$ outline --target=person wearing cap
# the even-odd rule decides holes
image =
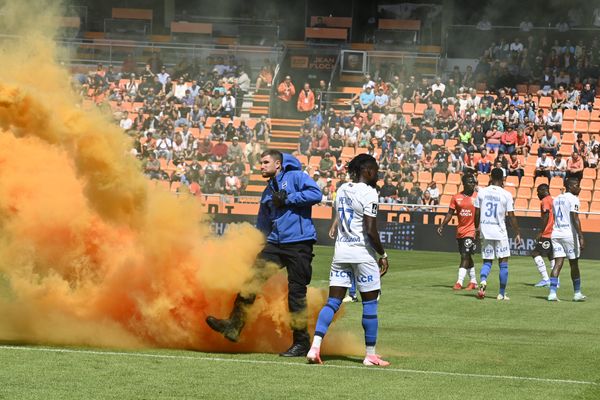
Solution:
[[[277,96],[278,111],[277,115],[281,117],[288,117],[292,114],[291,110],[292,100],[296,93],[296,89],[291,80],[291,76],[287,75],[282,82],[278,85],[277,90],[278,98]]]
[[[231,162],[235,160],[238,157],[242,158],[244,153],[242,147],[239,143],[239,139],[237,136],[233,137],[231,145],[228,146],[227,153],[227,160]]]
[[[323,156],[319,163],[319,171],[322,176],[329,177],[333,169],[334,163],[333,159],[331,157],[331,153],[328,151],[326,151]]]
[[[383,88],[381,86],[378,90],[377,94],[375,96],[373,107],[373,111],[377,113],[381,113],[382,112],[386,109],[389,104],[389,96],[385,93]]]

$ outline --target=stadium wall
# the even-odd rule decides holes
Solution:
[[[445,231],[443,237],[438,236],[436,230],[438,225],[444,218],[445,213],[404,212],[380,210],[378,214],[378,227],[384,247],[401,250],[415,250],[452,252],[457,250],[454,226],[449,226]],[[519,224],[524,241],[518,247],[514,240],[510,240],[511,254],[528,256],[535,246],[535,238],[539,231],[539,218],[533,217],[518,217]],[[255,224],[256,216],[251,215],[215,214],[212,224],[216,234],[223,234],[229,224],[245,222]],[[586,246],[581,258],[590,259],[600,259],[600,232],[585,232]],[[318,236],[317,244],[324,245],[333,245],[334,241],[327,237],[331,221],[327,219],[320,219],[314,218],[314,222]]]

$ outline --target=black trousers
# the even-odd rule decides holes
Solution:
[[[267,243],[258,257],[260,260],[272,262],[287,270],[288,278],[288,305],[290,313],[301,313],[305,312],[306,306],[306,300],[307,286],[310,282],[312,277],[312,267],[311,263],[314,256],[313,251],[313,241],[304,241],[295,243],[281,244]]]

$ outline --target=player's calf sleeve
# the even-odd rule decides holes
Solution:
[[[550,277],[550,292],[552,292],[556,293],[558,285],[558,277]]]
[[[324,337],[333,319],[335,313],[339,310],[342,300],[333,297],[329,297],[326,304],[320,311],[316,325],[315,332],[315,336]]]
[[[467,273],[467,269],[463,267],[459,267],[457,281],[459,283],[462,285],[463,282]]]
[[[378,318],[377,314],[378,306],[378,300],[373,300],[369,301],[363,301],[363,306],[362,323],[365,334],[365,342],[366,346],[374,346],[376,345],[378,329]]]
[[[476,276],[476,274],[475,267],[472,267],[468,270],[470,278],[470,282],[475,283],[477,283]]]
[[[501,262],[499,267],[499,273],[500,287],[499,294],[504,295],[508,280],[508,262]]]
[[[539,256],[534,257],[534,261],[536,264],[537,268],[541,275],[542,279],[547,280],[548,280],[548,275],[545,262],[544,261],[543,257],[538,255]]]
[[[487,281],[487,278],[492,268],[492,261],[490,260],[484,260],[480,273],[480,281]]]
[[[575,294],[576,293],[580,292],[581,284],[581,279],[579,278],[575,278],[573,279],[572,279],[574,290]]]

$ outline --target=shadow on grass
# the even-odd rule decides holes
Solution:
[[[322,358],[323,362],[332,361],[342,361],[360,364],[362,365],[363,358],[345,356],[341,355],[333,355],[331,356],[323,356]]]

